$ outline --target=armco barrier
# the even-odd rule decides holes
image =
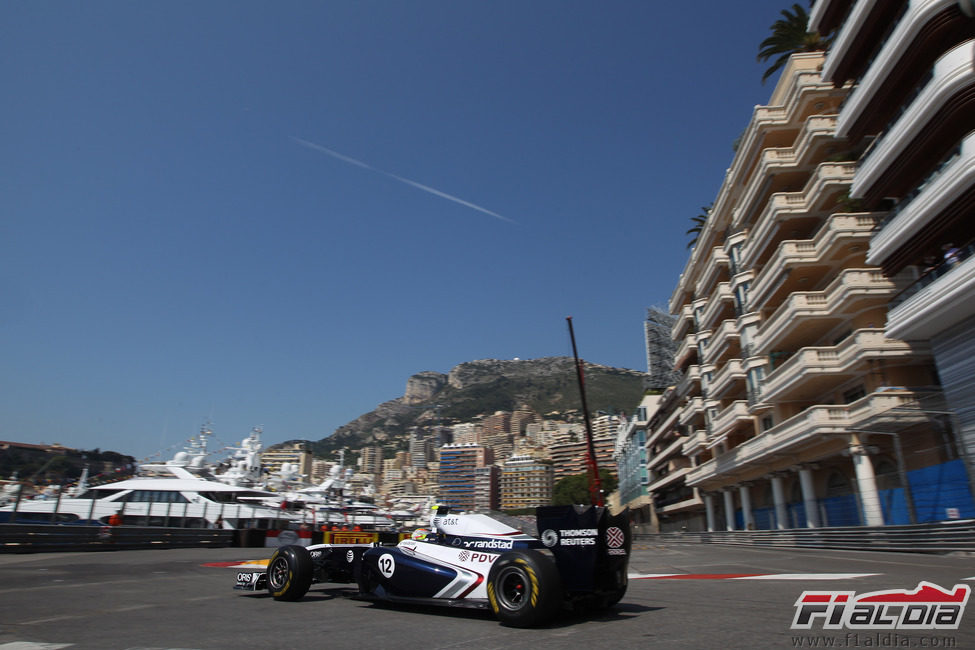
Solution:
[[[774,547],[935,553],[967,552],[975,553],[975,520],[966,520],[957,522],[877,527],[847,527],[804,529],[666,533],[634,535],[637,539],[662,543],[682,542]]]
[[[62,525],[0,524],[0,553],[22,553],[64,551],[94,551],[132,549],[156,549],[186,547],[224,547],[233,545],[235,531],[228,530],[158,527],[119,526],[115,527]]]

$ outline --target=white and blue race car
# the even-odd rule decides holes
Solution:
[[[490,608],[502,624],[515,627],[543,626],[562,608],[612,607],[626,592],[631,538],[627,512],[612,516],[606,508],[594,506],[549,506],[536,509],[537,538],[483,514],[452,514],[442,506],[435,511],[429,532],[393,545],[367,544],[325,544],[278,547],[265,567],[238,571],[236,589],[250,591],[268,590],[275,600],[298,600],[305,595],[313,583],[357,583],[359,597],[401,603]]]

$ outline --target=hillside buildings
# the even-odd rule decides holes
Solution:
[[[554,468],[554,477],[556,481],[566,477],[588,472],[588,445],[585,439],[584,427],[580,424],[581,430],[573,436],[572,440],[552,444],[547,448]],[[615,473],[615,465],[613,457],[617,431],[624,418],[616,415],[600,415],[592,419],[593,442],[598,466]]]

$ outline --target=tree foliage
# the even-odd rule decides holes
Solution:
[[[553,505],[589,504],[591,502],[589,488],[589,477],[587,472],[562,478],[555,484],[553,492]],[[602,489],[605,495],[614,491],[618,484],[617,477],[607,469],[601,468],[599,474]]]
[[[763,83],[784,66],[792,54],[802,52],[822,51],[827,49],[831,43],[832,37],[823,37],[817,32],[808,32],[808,13],[799,3],[793,3],[791,11],[787,9],[781,11],[782,17],[771,25],[772,34],[761,43],[757,59],[760,63],[774,58],[772,65],[766,70],[762,78]]]
[[[706,206],[702,206],[701,209],[702,213],[691,218],[691,220],[694,224],[691,228],[687,230],[686,234],[693,236],[690,242],[688,243],[687,248],[692,248],[697,242],[701,233],[702,233],[711,212],[712,205]]]

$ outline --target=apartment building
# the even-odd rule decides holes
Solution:
[[[501,509],[505,510],[537,507],[551,504],[554,485],[554,474],[551,461],[539,459],[528,455],[516,455],[507,459],[501,468],[499,485]]]
[[[310,477],[312,473],[312,454],[307,449],[304,443],[291,443],[293,444],[276,448],[264,449],[261,453],[261,462],[264,472],[274,475],[281,473],[282,466],[286,463],[290,464],[298,476]]]
[[[473,511],[475,507],[476,483],[477,469],[491,464],[493,458],[490,450],[480,445],[469,444],[447,444],[440,448],[439,483],[438,497],[441,504],[449,506],[456,511]]]
[[[479,512],[485,512],[497,510],[499,506],[499,483],[501,471],[497,465],[491,464],[475,469],[474,500],[474,511]]]
[[[368,446],[360,449],[359,466],[360,471],[364,473],[380,475],[383,469],[383,449],[379,446]]]
[[[588,473],[588,445],[585,439],[585,433],[580,433],[578,441],[552,444],[549,448],[551,457],[555,470],[555,480],[578,474]],[[613,430],[607,430],[607,426],[600,426],[601,436],[594,433],[593,440],[597,463],[601,469],[606,469],[615,472],[616,465],[613,460],[613,455],[616,439],[616,431],[623,420],[613,415]]]
[[[613,455],[616,465],[618,480],[618,505],[630,508],[632,524],[652,523],[655,521],[651,497],[647,490],[648,481],[646,440],[650,414],[656,412],[660,395],[646,395],[634,414],[619,425]]]
[[[930,343],[944,393],[930,395],[923,405],[929,417],[940,420],[945,435],[957,442],[959,455],[936,465],[937,471],[954,477],[952,490],[963,492],[966,481],[971,490],[975,469],[975,278],[975,60],[975,4],[968,0],[889,0],[885,2],[819,0],[810,15],[810,28],[838,33],[823,67],[823,78],[836,86],[855,85],[838,116],[837,134],[867,148],[851,183],[850,195],[867,209],[885,212],[869,245],[868,262],[880,266],[898,289],[887,311],[886,334],[893,338]],[[961,516],[974,516],[968,497],[957,497]]]
[[[871,239],[885,213],[861,208],[849,197],[862,149],[837,134],[838,115],[850,89],[822,79],[823,53],[793,55],[766,106],[756,107],[669,305],[677,320],[672,333],[678,346],[674,365],[684,376],[676,391],[680,406],[675,415],[684,440],[659,439],[664,448],[678,445],[690,461],[685,469],[676,458],[669,470],[681,470],[685,486],[702,494],[707,529],[778,528],[897,523],[944,518],[948,506],[931,491],[922,513],[910,499],[919,492],[904,489],[909,471],[924,471],[945,461],[944,433],[922,407],[922,398],[938,388],[929,346],[923,341],[907,342],[889,337],[884,330],[888,302],[898,293],[896,284],[866,258]]]

